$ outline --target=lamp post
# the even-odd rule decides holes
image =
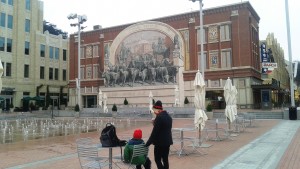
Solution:
[[[199,61],[201,58],[201,72],[204,80],[205,80],[204,75],[204,64],[205,60],[204,59],[203,44],[203,14],[202,9],[203,5],[202,1],[204,0],[189,0],[193,2],[199,1],[200,11],[199,9],[200,25],[200,32],[199,36],[201,37],[199,37],[200,43],[200,59],[198,59],[198,71],[200,71],[200,66]]]
[[[295,107],[294,90],[294,80],[293,71],[292,64],[293,66],[292,60],[292,56],[291,41],[290,30],[289,13],[288,0],[285,0],[285,4],[286,20],[287,31],[288,45],[289,62],[289,68],[290,84],[291,100],[291,106],[294,107]]]
[[[69,24],[73,27],[76,27],[77,25],[78,29],[77,35],[78,37],[78,78],[76,80],[77,94],[78,99],[77,100],[77,104],[79,105],[79,109],[81,106],[81,100],[80,83],[80,76],[81,76],[80,72],[80,68],[81,62],[80,63],[81,49],[81,39],[80,35],[81,31],[82,30],[86,27],[81,26],[83,23],[87,21],[87,16],[85,15],[69,14],[67,17],[69,20],[78,18],[78,22],[73,24]]]

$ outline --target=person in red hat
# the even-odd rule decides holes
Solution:
[[[142,138],[142,130],[140,129],[136,129],[133,134],[133,138],[129,140],[125,147],[124,152],[124,159],[126,163],[129,163],[131,159],[133,152],[133,147],[134,145],[145,144]],[[149,158],[144,156],[134,157],[131,163],[136,165],[136,169],[141,169],[141,165],[143,165],[145,169],[150,169],[151,167],[151,162]]]
[[[150,136],[146,144],[146,146],[148,146],[152,144],[154,145],[154,158],[158,169],[169,169],[169,162],[168,158],[170,149],[170,145],[174,144],[173,143],[172,136],[171,128],[172,130],[172,119],[168,113],[166,112],[168,111],[163,110],[162,102],[159,99],[153,106],[153,110],[156,116],[153,122],[153,128]]]

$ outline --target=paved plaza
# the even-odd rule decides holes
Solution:
[[[201,151],[207,153],[206,155],[192,154],[180,157],[176,154],[170,155],[170,169],[206,169],[213,168],[217,169],[222,168],[239,169],[243,168],[247,169],[258,168],[284,168],[295,169],[300,167],[299,159],[300,145],[299,141],[300,135],[299,129],[300,121],[280,120],[256,120],[254,127],[249,127],[243,132],[237,133],[237,136],[220,141],[212,141],[208,140],[204,142],[213,146],[208,148],[202,148]],[[45,139],[31,140],[24,142],[5,144],[0,144],[0,168],[17,169],[21,168],[40,169],[79,169],[80,165],[77,157],[75,140],[84,137],[91,137],[95,143],[99,143],[99,132],[91,132],[82,134],[54,137]],[[117,128],[118,137],[130,137],[135,129],[139,128],[143,130],[143,137],[146,141],[152,129],[152,125],[148,119],[144,119],[145,123],[141,126],[135,126],[133,122],[131,127],[126,129]],[[182,127],[188,124],[193,124],[193,118],[178,119],[174,119],[173,127]],[[153,145],[151,145],[149,155],[153,165],[152,168],[156,168],[153,156]],[[214,124],[215,119],[207,121],[207,125]],[[116,154],[120,153],[120,149],[117,148],[112,151]],[[104,149],[100,150],[101,155],[107,154],[106,150]],[[121,168],[127,168],[125,165]]]

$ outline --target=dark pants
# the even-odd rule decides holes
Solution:
[[[147,169],[151,169],[151,162],[149,158],[147,156],[145,163],[144,165],[143,163],[144,168]],[[136,165],[136,169],[141,169],[141,165]]]
[[[169,154],[170,146],[154,146],[154,156],[156,164],[158,169],[169,169],[169,163],[168,158]]]

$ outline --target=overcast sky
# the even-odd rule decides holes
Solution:
[[[76,13],[80,15],[86,15],[88,19],[83,25],[88,27],[84,30],[92,30],[94,25],[100,25],[104,28],[114,26],[141,21],[192,11],[199,10],[199,3],[198,1],[194,3],[188,0],[110,0],[42,0],[44,3],[44,20],[54,24],[60,29],[66,31],[70,34],[77,31],[77,27],[70,27],[70,24],[76,22],[76,20],[68,20],[67,17],[70,13]],[[260,40],[265,40],[269,32],[273,34],[284,50],[285,54],[285,59],[289,61],[288,48],[287,31],[285,5],[285,0],[249,0],[251,4],[260,17],[261,19],[259,24]],[[296,40],[300,38],[300,23],[299,14],[296,13],[300,6],[300,0],[288,0],[289,6],[289,15],[290,25],[292,56],[292,60],[300,60],[300,50],[298,50],[300,43]],[[246,0],[203,0],[204,5],[202,9],[206,9],[240,2]]]

